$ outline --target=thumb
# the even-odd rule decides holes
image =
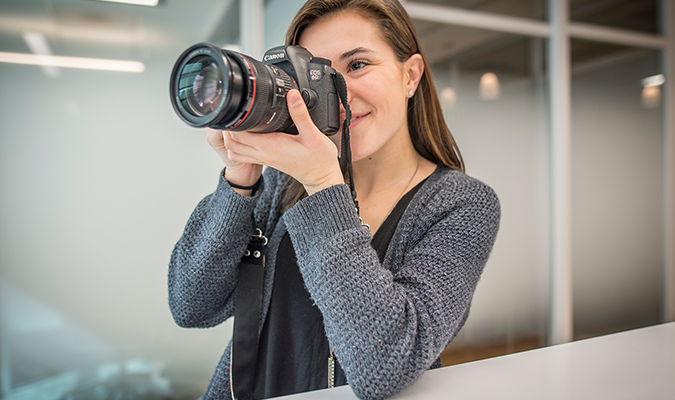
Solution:
[[[290,115],[297,128],[299,133],[308,132],[311,130],[317,130],[317,129],[311,118],[306,105],[299,91],[295,89],[292,90],[287,93],[287,102]]]

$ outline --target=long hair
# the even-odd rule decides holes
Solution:
[[[407,120],[410,136],[415,149],[423,157],[437,164],[441,164],[456,170],[465,171],[463,159],[456,143],[445,121],[439,99],[433,82],[430,68],[420,45],[418,37],[410,17],[398,0],[308,0],[297,13],[287,32],[285,41],[286,45],[297,45],[304,30],[321,18],[341,12],[355,12],[372,18],[379,28],[381,33],[392,49],[400,62],[404,62],[417,53],[421,54],[424,65],[424,71],[417,89],[408,102]],[[285,185],[283,202],[285,210],[292,207],[297,201],[306,196],[304,186],[290,176]]]

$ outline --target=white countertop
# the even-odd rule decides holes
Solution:
[[[422,399],[426,400],[443,399],[481,400],[490,399],[508,400],[547,399],[599,400],[604,399],[675,399],[675,322],[549,347],[428,371],[409,387],[390,399]],[[329,400],[353,400],[358,399],[348,386],[334,388],[282,397],[286,400],[324,399]]]

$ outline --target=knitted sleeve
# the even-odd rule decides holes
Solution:
[[[308,290],[323,315],[327,336],[355,394],[362,399],[381,399],[397,393],[415,380],[432,365],[466,320],[472,296],[495,239],[499,224],[500,212],[498,199],[490,187],[457,172],[452,180],[436,182],[434,189],[425,193],[406,214],[391,243],[402,249],[387,252],[391,270],[380,265],[368,231],[361,227],[346,185],[333,186],[304,199],[286,213],[284,218],[295,247],[299,265]]]
[[[191,215],[181,237],[175,246],[170,258],[168,280],[169,305],[175,321],[179,326],[204,328],[218,325],[234,314],[234,290],[236,286],[239,263],[252,234],[254,211],[258,226],[265,230],[267,226],[269,211],[274,202],[273,198],[278,189],[279,173],[268,168],[263,175],[263,183],[252,197],[241,196],[231,188],[221,173],[216,191],[203,199],[197,206]]]

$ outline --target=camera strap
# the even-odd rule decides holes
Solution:
[[[262,306],[263,277],[265,258],[265,247],[268,241],[260,229],[256,228],[245,253],[241,260],[239,267],[239,275],[236,290],[236,302],[234,316],[233,335],[230,359],[230,386],[233,399],[240,400],[253,400],[255,369],[257,360]]]
[[[342,128],[340,167],[342,172],[349,184],[350,190],[357,212],[360,213],[354,184],[352,162],[352,155],[350,141],[350,135],[349,128],[351,120],[351,111],[348,102],[347,86],[343,76],[338,72],[334,72],[332,76],[334,84],[341,102],[345,110],[346,116]]]
[[[260,229],[256,228],[239,266],[239,274],[236,292],[236,302],[234,316],[233,336],[230,359],[230,386],[233,399],[240,400],[253,400],[255,371],[258,353],[258,346],[262,308],[263,278],[265,255],[267,240]],[[346,113],[346,117],[342,127],[340,166],[342,172],[348,182],[357,213],[359,210],[354,185],[349,127],[351,120],[351,111],[347,101],[347,87],[344,78],[340,73],[336,72],[332,76],[338,95]]]

